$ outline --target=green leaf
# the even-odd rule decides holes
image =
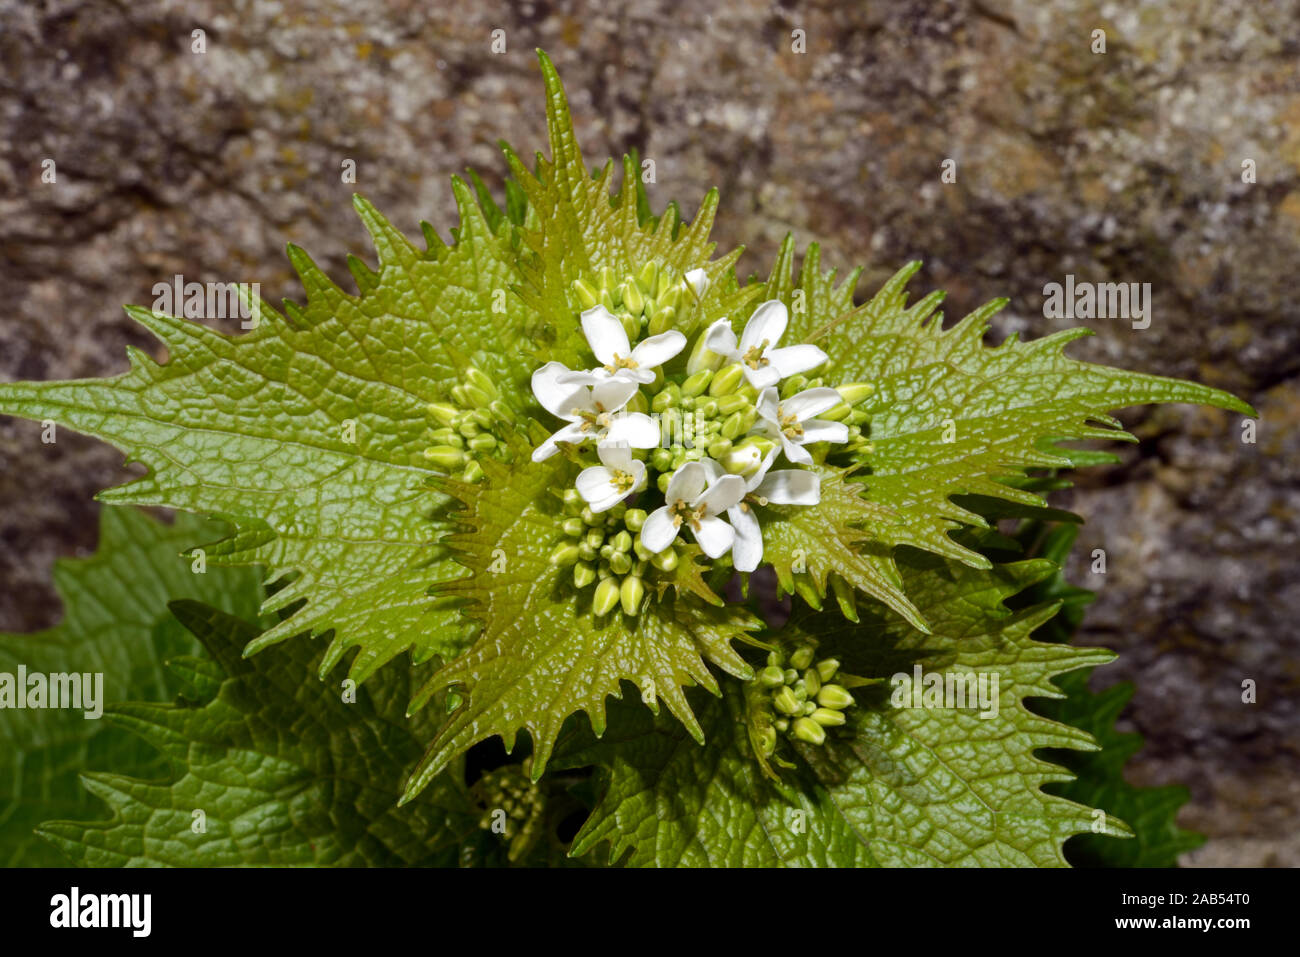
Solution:
[[[643,700],[655,709],[661,699],[698,741],[704,735],[682,690],[693,683],[718,694],[718,685],[705,660],[736,676],[749,676],[751,669],[729,644],[759,624],[741,608],[719,608],[690,593],[669,593],[631,618],[616,611],[600,620],[591,615],[590,596],[561,588],[561,571],[548,558],[559,538],[554,491],[571,485],[572,462],[559,455],[521,471],[496,462],[485,462],[486,480],[478,485],[447,482],[444,487],[465,505],[456,516],[461,528],[446,540],[469,574],[439,587],[439,594],[467,605],[466,612],[481,624],[481,635],[467,652],[438,671],[416,697],[417,708],[436,692],[456,686],[466,700],[441,728],[407,788],[404,800],[416,795],[457,756],[476,742],[497,734],[512,751],[518,730],[527,730],[532,740],[532,772],[535,779],[543,773],[559,728],[571,713],[585,711],[598,735],[605,727],[605,698],[620,696],[623,679],[639,686]]]
[[[47,822],[39,832],[79,863],[91,866],[233,866],[252,865],[381,866],[448,865],[458,861],[462,844],[478,835],[478,815],[463,785],[448,775],[405,808],[395,807],[402,777],[420,754],[422,720],[408,721],[403,714],[415,676],[408,666],[386,668],[347,702],[340,687],[303,679],[319,650],[297,641],[245,660],[240,651],[259,631],[243,620],[192,601],[172,602],[172,613],[197,636],[214,660],[193,659],[180,663],[189,673],[201,675],[214,693],[203,705],[142,703],[117,705],[109,714],[114,725],[136,734],[172,762],[178,773],[164,781],[148,781],[113,772],[84,775],[85,787],[108,804],[114,815],[106,822]]]
[[[104,508],[101,512],[98,551],[90,558],[56,562],[53,582],[64,604],[64,619],[53,629],[29,634],[0,634],[0,673],[16,675],[20,665],[30,674],[102,674],[101,705],[130,699],[167,700],[182,687],[162,666],[166,658],[194,653],[198,646],[165,609],[171,598],[188,598],[207,602],[233,614],[255,616],[263,592],[255,570],[210,567],[198,575],[180,549],[221,533],[221,525],[181,514],[169,525],[134,508]],[[89,765],[120,768],[142,776],[159,773],[164,765],[157,753],[130,735],[111,727],[108,720],[86,720],[84,710],[14,710],[0,708],[0,866],[57,866],[66,862],[51,846],[36,839],[32,829],[48,816],[85,814],[95,803],[78,781],[78,773]]]
[[[877,515],[862,514],[861,527],[886,546],[905,544],[982,567],[986,559],[954,542],[947,533],[960,525],[986,526],[984,517],[953,500],[960,495],[986,496],[1027,505],[1042,505],[1042,498],[1012,481],[1030,469],[1095,464],[1098,457],[1062,447],[1059,443],[1085,439],[1135,440],[1107,413],[1124,407],[1157,402],[1202,403],[1254,416],[1253,408],[1227,393],[1201,385],[1095,365],[1066,358],[1064,347],[1090,331],[1071,329],[1031,342],[1020,342],[1014,334],[996,348],[983,345],[989,318],[1006,303],[995,299],[945,331],[937,309],[944,296],[933,292],[909,308],[905,285],[921,264],[906,265],[866,304],[854,308],[851,297],[858,273],[836,287],[833,272],[822,274],[816,245],[808,249],[797,282],[792,275],[793,241],[786,240],[766,286],[766,295],[786,302],[792,313],[788,340],[814,339],[834,363],[835,382],[867,382],[876,390],[859,408],[869,414],[872,449],[859,458],[870,470],[862,479],[866,497],[877,506]]]
[[[875,605],[865,609],[859,627],[829,613],[807,614],[791,625],[781,637],[813,636],[854,675],[887,679],[917,666],[944,676],[969,672],[999,675],[997,715],[984,719],[973,711],[892,707],[890,684],[857,689],[846,727],[831,730],[823,747],[799,745],[797,767],[775,782],[763,776],[750,746],[744,695],[734,681],[724,684],[724,701],[702,704],[699,715],[710,745],[700,749],[674,723],[611,707],[609,731],[599,743],[577,732],[557,749],[555,767],[595,764],[606,769],[607,786],[602,799],[574,842],[574,854],[608,841],[612,856],[635,865],[909,865],[1062,866],[1064,840],[1091,827],[1094,817],[1088,808],[1045,792],[1043,786],[1069,775],[1035,755],[1038,748],[1096,749],[1087,733],[1034,715],[1022,704],[1026,697],[1060,697],[1052,676],[1109,660],[1110,652],[1037,642],[1029,636],[1057,610],[1052,603],[1012,614],[1002,600],[1054,571],[1046,561],[1019,562],[984,571],[909,552],[900,563],[906,588],[934,631],[928,636]],[[1122,823],[1107,818],[1105,828],[1122,834]]]
[[[517,278],[506,224],[493,234],[464,182],[453,183],[462,218],[455,247],[416,248],[360,197],[355,203],[379,253],[379,268],[353,297],[334,284],[295,246],[288,251],[308,294],[305,308],[287,304],[283,316],[264,303],[252,303],[257,328],[233,339],[195,323],[134,307],[127,311],[166,344],[170,358],[162,365],[133,349],[131,370],[115,380],[0,384],[0,412],[31,418],[48,419],[112,443],[149,468],[149,476],[101,495],[102,501],[161,505],[222,516],[237,527],[235,536],[207,550],[212,561],[265,564],[272,578],[293,575],[293,582],[268,600],[267,612],[307,599],[306,606],[259,638],[259,648],[304,631],[332,632],[333,639],[320,667],[327,672],[353,647],[359,648],[349,672],[359,681],[408,647],[417,661],[461,651],[464,637],[453,611],[431,607],[425,589],[457,569],[433,547],[440,529],[430,518],[441,500],[425,486],[434,469],[423,456],[433,427],[427,403],[443,400],[471,357],[490,375],[521,390],[534,365],[523,352],[524,305],[508,291]]]

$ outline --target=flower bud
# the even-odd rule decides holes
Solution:
[[[470,449],[476,452],[489,452],[496,448],[497,444],[496,437],[489,433],[482,433],[469,440],[468,445]]]
[[[801,705],[791,688],[787,686],[783,686],[780,690],[775,693],[773,697],[773,705],[780,711],[788,715],[793,715],[798,713],[801,709]]]
[[[651,335],[657,335],[674,328],[677,312],[673,306],[665,306],[659,301],[658,307],[649,322],[647,332]]]
[[[738,362],[733,362],[717,372],[709,387],[709,395],[716,397],[725,396],[733,394],[739,385],[744,381],[742,364]]]
[[[814,647],[808,644],[804,644],[796,648],[790,657],[790,662],[793,667],[800,670],[808,668],[812,662],[814,654]]]
[[[741,447],[733,445],[730,449],[720,456],[714,456],[728,473],[738,475],[745,478],[752,476],[758,470],[762,463],[762,457],[755,448],[751,446]]]
[[[705,391],[713,377],[711,369],[703,369],[692,374],[682,383],[681,390],[682,397],[696,397]]]
[[[822,683],[819,674],[815,668],[809,668],[803,672],[803,680],[806,691],[808,695],[815,696],[820,689]]]
[[[661,310],[671,307],[675,312],[681,300],[681,288],[678,284],[664,289],[661,281],[655,294],[655,298]]]
[[[430,403],[427,407],[429,414],[444,427],[450,427],[455,419],[458,411],[455,407],[447,403]]]
[[[846,716],[842,711],[824,708],[817,708],[809,716],[813,721],[824,727],[843,726],[846,722]]]
[[[666,470],[659,474],[656,484],[659,491],[666,494],[671,476]]]
[[[792,731],[793,735],[800,740],[813,745],[820,745],[824,743],[826,735],[823,727],[808,717],[801,717],[793,722]]]
[[[717,369],[723,362],[725,357],[709,350],[705,345],[706,336],[702,333],[696,337],[696,341],[687,363],[687,372],[692,374],[705,369],[712,370]]]
[[[610,569],[614,575],[621,576],[628,574],[631,570],[633,562],[630,556],[627,552],[613,551],[609,558]]]
[[[573,287],[584,310],[594,308],[599,301],[599,293],[582,279],[576,279],[573,283]]]
[[[632,538],[628,531],[624,530],[614,536],[610,543],[614,551],[619,552],[626,552],[630,550],[632,545]]]
[[[550,563],[562,567],[574,564],[580,559],[579,547],[571,543],[561,543],[553,552],[550,557]]]
[[[623,288],[623,303],[629,313],[634,317],[641,316],[645,306],[645,298],[636,282],[626,284]]]
[[[789,730],[789,719],[782,717],[775,720],[773,724],[777,731],[784,733]]]
[[[598,549],[604,544],[604,532],[600,529],[592,528],[587,531],[586,542],[593,548]]]
[[[679,559],[676,550],[671,546],[664,550],[654,555],[650,562],[659,570],[666,573],[670,573],[676,569]]]
[[[437,467],[450,471],[463,466],[466,460],[464,454],[461,450],[448,445],[441,445],[425,449],[424,457]]]
[[[624,515],[624,522],[625,526],[630,532],[635,533],[640,531],[647,517],[645,510],[637,508],[629,508]]]
[[[866,383],[852,383],[836,387],[844,402],[851,406],[858,404],[872,394],[875,390],[873,385]]]
[[[851,414],[852,410],[850,406],[842,402],[827,410],[818,414],[818,418],[831,421],[841,421]]]
[[[577,588],[581,589],[586,587],[595,581],[596,575],[595,569],[591,565],[586,562],[579,562],[574,565],[573,578],[573,583]]]
[[[479,369],[472,366],[467,368],[464,374],[466,380],[469,384],[489,397],[488,401],[480,404],[485,406],[490,404],[491,400],[499,398],[500,394],[491,378]]]
[[[562,531],[567,535],[574,538],[582,536],[585,532],[586,526],[580,517],[573,516],[564,520],[561,526]]]
[[[624,614],[631,616],[638,614],[645,594],[645,587],[640,577],[633,575],[629,575],[624,578],[620,587],[620,600]]]
[[[733,413],[725,419],[720,430],[722,436],[728,439],[737,439],[741,434],[745,427],[745,412],[742,410]]]
[[[817,703],[824,707],[842,710],[852,705],[856,702],[846,688],[836,684],[827,684],[822,686],[817,696]]]
[[[765,687],[773,689],[780,687],[785,684],[783,671],[778,667],[769,665],[760,671],[758,675],[759,682]]]
[[[477,461],[471,460],[467,464],[461,477],[464,482],[470,484],[476,484],[483,480],[485,474],[481,466]]]
[[[624,409],[629,413],[646,413],[650,411],[650,404],[644,392],[639,390],[631,396]]]
[[[816,667],[821,683],[827,683],[836,672],[841,664],[836,658],[822,659],[817,663]]]
[[[647,295],[653,294],[659,271],[658,264],[652,261],[645,264],[636,275],[636,281],[641,290]]]
[[[592,610],[594,615],[598,617],[606,615],[618,605],[620,600],[620,587],[617,579],[611,577],[603,579],[596,589],[593,599]]]
[[[730,440],[726,438],[719,438],[709,443],[707,450],[710,458],[718,460],[725,456],[732,448],[732,444]]]

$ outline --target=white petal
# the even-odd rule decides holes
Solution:
[[[819,347],[809,344],[802,344],[784,348],[772,349],[765,354],[771,365],[779,371],[780,376],[784,378],[814,369],[827,361],[827,355]]]
[[[707,556],[715,559],[726,553],[732,546],[735,534],[733,528],[719,517],[705,517],[700,520],[698,529],[692,526],[693,535]]]
[[[729,320],[724,318],[714,322],[705,332],[705,347],[715,353],[725,356],[733,356],[737,354],[737,341]]]
[[[568,419],[572,417],[572,409],[576,406],[584,408],[589,407],[584,389],[578,384],[560,382],[562,378],[573,374],[564,364],[552,361],[533,372],[531,380],[532,389],[538,401],[546,410],[559,417]]]
[[[773,447],[762,461],[758,469],[746,479],[746,488],[747,492],[755,491],[764,481],[771,467],[781,450],[779,447]],[[757,455],[757,448],[750,447]]]
[[[692,503],[705,491],[708,478],[707,472],[699,462],[687,462],[672,474],[665,496],[667,502],[671,503],[680,501]]]
[[[632,369],[624,368],[620,368],[612,376],[639,384],[649,384],[653,382],[655,378],[655,374],[651,369],[645,368]]]
[[[739,350],[743,355],[750,349],[762,345],[766,340],[767,348],[774,347],[785,332],[788,322],[788,313],[784,304],[778,300],[768,300],[757,307],[747,323],[741,337]]]
[[[732,548],[732,559],[735,570],[743,572],[753,572],[762,560],[763,545],[760,525],[754,510],[743,503],[727,510],[734,532],[734,542]]]
[[[552,435],[532,453],[532,461],[537,462],[545,460],[558,451],[557,442],[566,442],[577,444],[590,437],[589,433],[583,431],[580,424],[569,424]]]
[[[610,469],[627,472],[631,472],[633,459],[630,444],[620,441],[612,441],[608,438],[597,445],[597,453],[601,462]]]
[[[800,423],[804,433],[800,440],[800,444],[809,444],[817,442],[826,442],[843,443],[848,441],[848,428],[845,423],[814,419]]]
[[[722,477],[727,473],[721,464],[711,458],[706,457],[700,460],[700,464],[704,467],[708,476],[708,480],[712,482]]]
[[[810,506],[820,504],[820,479],[814,472],[803,469],[771,471],[755,490],[757,494],[773,504]]]
[[[678,527],[674,524],[670,508],[664,506],[651,513],[644,522],[640,534],[640,540],[643,546],[653,553],[659,553],[671,545],[677,536]]]
[[[640,369],[652,369],[663,364],[681,352],[687,341],[685,335],[675,329],[647,338],[638,343],[632,351],[631,356]]]
[[[614,364],[616,356],[626,358],[631,352],[626,331],[621,322],[602,305],[599,304],[581,313],[582,328],[593,353],[602,364]]]
[[[797,464],[808,465],[812,464],[812,459],[811,454],[797,444],[788,439],[784,434],[780,434],[780,438],[783,450],[788,460]]]
[[[575,486],[583,499],[589,503],[594,504],[608,498],[615,491],[611,481],[612,475],[610,470],[602,466],[592,466],[581,471],[575,481]]]
[[[633,448],[648,449],[657,447],[661,440],[660,426],[651,417],[643,413],[628,413],[624,412],[612,417],[611,423],[604,435],[606,441],[626,444]]]
[[[621,409],[637,391],[639,387],[636,382],[617,377],[612,377],[597,384],[591,388],[591,408],[597,409],[604,412],[613,412]]]
[[[592,386],[610,378],[611,374],[602,367],[589,370],[571,371],[559,376],[556,381],[561,385],[571,385]]]
[[[780,381],[781,374],[775,366],[770,365],[755,369],[745,364],[743,371],[748,382],[755,388],[761,390],[773,386]]]
[[[781,403],[781,413],[785,416],[793,416],[801,423],[841,403],[843,397],[833,388],[820,387],[805,390]]]
[[[710,285],[710,283],[705,270],[701,268],[686,271],[684,278],[685,283],[694,294],[697,301],[702,299]]]
[[[756,410],[759,417],[766,421],[779,425],[779,398],[777,390],[771,386],[761,391],[756,404]]]
[[[726,475],[716,481],[705,491],[692,501],[693,506],[704,506],[707,514],[716,515],[737,504],[745,496],[745,482],[739,476]]]

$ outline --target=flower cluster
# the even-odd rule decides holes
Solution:
[[[533,373],[532,389],[540,405],[565,424],[534,450],[533,461],[546,460],[568,444],[589,462],[565,496],[569,542],[559,545],[552,561],[575,566],[574,585],[598,583],[594,611],[602,615],[620,603],[627,614],[635,614],[644,593],[640,580],[651,564],[664,573],[676,566],[675,548],[687,534],[711,560],[728,556],[738,572],[754,571],[763,559],[763,539],[756,506],[819,504],[820,485],[811,448],[832,444],[854,449],[866,445],[861,429],[867,415],[853,407],[870,393],[871,386],[856,384],[832,388],[806,375],[827,362],[822,350],[811,344],[780,345],[789,321],[785,304],[773,299],[756,307],[738,340],[728,318],[719,319],[690,338],[696,309],[709,288],[703,269],[679,277],[652,263],[621,282],[604,270],[598,287],[579,280],[573,286],[585,308],[580,317],[583,332],[597,365],[577,371],[551,361]],[[773,469],[782,456],[794,469]]]
[[[779,650],[769,653],[766,667],[758,673],[757,682],[768,694],[764,704],[770,708],[772,719],[763,722],[758,741],[763,757],[771,757],[775,751],[779,734],[810,744],[819,745],[825,741],[827,728],[846,724],[845,710],[856,703],[844,685],[830,682],[840,669],[840,662],[833,657],[814,661],[815,648],[812,644],[803,643],[794,649],[787,660]]]

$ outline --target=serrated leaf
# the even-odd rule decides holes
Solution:
[[[485,463],[486,481],[479,485],[446,483],[447,490],[465,503],[459,530],[446,539],[468,574],[439,588],[439,595],[467,603],[466,612],[483,626],[477,641],[465,654],[438,670],[416,699],[417,707],[436,691],[456,687],[466,700],[441,729],[407,787],[406,798],[415,795],[455,757],[476,742],[497,734],[512,751],[518,730],[527,730],[532,740],[533,777],[541,776],[562,723],[573,712],[584,711],[598,734],[605,726],[605,698],[621,696],[621,681],[635,683],[647,703],[662,701],[698,740],[702,733],[682,690],[693,683],[717,693],[717,683],[705,661],[735,675],[749,675],[750,669],[729,644],[758,623],[741,609],[721,609],[690,593],[668,593],[631,618],[616,611],[600,620],[591,615],[590,596],[561,588],[561,573],[548,559],[559,537],[554,490],[566,487],[573,465],[560,455],[521,472],[495,462]]]
[[[195,634],[226,674],[216,694],[201,707],[136,702],[113,707],[108,719],[153,746],[180,770],[171,778],[153,782],[115,772],[86,774],[84,783],[114,814],[108,822],[46,822],[39,832],[76,861],[87,866],[238,866],[257,865],[374,866],[445,865],[457,862],[462,843],[478,834],[477,814],[464,789],[447,776],[404,809],[395,807],[402,777],[421,752],[420,723],[403,716],[414,676],[406,665],[385,669],[347,702],[339,687],[304,679],[320,651],[306,642],[292,642],[247,660],[240,653],[259,629],[239,619],[190,600],[171,603],[174,615]]]
[[[700,749],[670,723],[612,708],[606,740],[595,744],[577,735],[557,751],[556,766],[601,765],[608,769],[608,788],[573,845],[576,854],[608,841],[614,856],[635,865],[910,865],[1061,866],[1064,840],[1093,826],[1090,809],[1044,792],[1043,786],[1069,775],[1035,755],[1040,748],[1094,749],[1087,734],[1037,716],[1023,706],[1025,697],[1058,696],[1052,676],[1110,659],[1110,652],[1036,642],[1029,634],[1056,611],[1051,603],[1013,614],[1001,602],[1054,570],[1049,562],[1020,562],[984,571],[912,552],[899,563],[907,589],[934,631],[927,636],[876,605],[866,609],[858,627],[833,614],[809,614],[791,626],[797,634],[813,636],[854,675],[886,678],[920,664],[925,672],[1000,674],[997,716],[985,719],[970,710],[894,708],[889,685],[859,690],[846,727],[832,730],[824,747],[799,746],[797,768],[775,783],[762,776],[749,745],[742,692],[734,682],[726,682],[723,703],[707,702],[699,708],[711,745]],[[1108,819],[1106,827],[1122,834],[1123,824]]]
[[[134,508],[107,508],[101,511],[98,550],[89,558],[56,562],[53,582],[65,606],[62,622],[49,630],[28,634],[0,634],[0,673],[16,676],[20,665],[30,674],[102,674],[100,705],[128,700],[167,700],[184,685],[164,670],[163,661],[197,651],[197,644],[165,610],[171,598],[189,598],[207,602],[235,614],[255,617],[263,589],[254,570],[210,567],[201,575],[192,571],[191,559],[179,555],[183,548],[221,533],[221,524],[178,514],[173,524],[163,523]],[[157,752],[102,720],[86,720],[83,710],[52,709],[18,710],[0,709],[0,866],[56,866],[65,863],[55,850],[34,836],[34,827],[50,816],[86,814],[95,804],[77,778],[87,766],[114,767],[145,776],[158,773],[165,767]]]
[[[767,282],[765,295],[787,302],[792,314],[789,337],[811,339],[824,349],[833,363],[836,382],[870,382],[876,391],[859,407],[870,416],[869,436],[873,449],[860,457],[870,470],[862,478],[866,496],[892,519],[866,523],[872,538],[891,546],[905,544],[979,566],[985,560],[948,537],[958,525],[985,526],[984,517],[957,502],[958,495],[980,495],[1028,505],[1042,505],[1042,498],[1012,481],[1030,469],[1092,464],[1109,459],[1062,447],[1060,443],[1085,439],[1133,440],[1108,413],[1124,407],[1157,402],[1201,403],[1254,416],[1252,407],[1222,391],[1192,383],[1105,367],[1067,358],[1062,350],[1071,342],[1090,333],[1085,329],[1069,330],[1026,343],[1013,336],[995,348],[983,345],[989,318],[1006,303],[996,299],[944,331],[939,308],[943,295],[935,292],[908,307],[905,286],[921,264],[907,264],[866,304],[853,308],[852,295],[857,273],[836,287],[833,272],[822,273],[815,245],[808,249],[797,282],[792,277],[793,243],[787,240]]]

